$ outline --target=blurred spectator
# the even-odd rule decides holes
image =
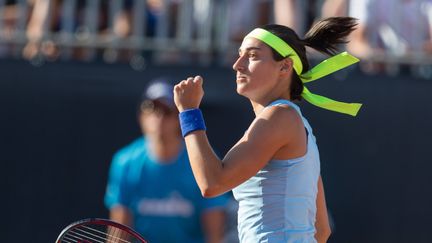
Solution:
[[[0,18],[2,29],[0,29],[0,33],[3,38],[7,38],[11,36],[17,23],[19,18],[23,17],[25,21],[28,19],[28,16],[18,16],[21,12],[22,6],[23,4],[27,4],[30,9],[33,5],[34,0],[27,0],[27,2],[18,3],[18,1],[16,0],[6,0],[4,1],[0,1],[5,5],[0,5]]]
[[[330,17],[345,16],[347,16],[348,8],[348,4],[347,0],[324,0],[321,10],[321,17],[322,19]]]
[[[88,0],[34,0],[34,7],[27,28],[26,33],[28,41],[23,50],[22,56],[26,59],[32,59],[38,55],[42,55],[49,59],[56,59],[60,54],[59,48],[50,34],[56,33],[60,33],[67,37],[66,42],[70,42],[74,36],[78,38],[86,38],[88,39],[98,34],[107,27],[107,0],[94,1]],[[86,57],[81,48],[75,48],[74,56],[79,59]]]
[[[0,39],[4,40],[9,41],[15,38],[21,38],[19,31],[21,31],[26,26],[32,10],[34,4],[34,0],[24,0],[20,1],[16,0],[4,0],[0,2]],[[12,55],[14,51],[17,47],[15,43],[0,43],[0,56],[5,56]]]
[[[50,19],[56,19],[57,15],[53,16],[52,12],[58,13],[50,10],[57,8],[59,1],[41,0],[34,0],[34,7],[31,14],[31,17],[28,24],[26,33],[28,41],[23,50],[23,57],[26,59],[31,59],[37,55],[41,49],[41,45],[44,37],[50,28],[51,26]],[[53,57],[57,55],[57,49],[50,43],[44,50],[46,56],[51,56]]]
[[[274,13],[275,23],[278,24],[287,26],[293,29],[296,33],[303,34],[306,27],[305,25],[306,17],[306,10],[303,6],[304,1],[292,0],[274,0]]]
[[[114,41],[127,39],[133,36],[141,38],[154,38],[158,37],[163,38],[170,38],[174,36],[177,25],[178,25],[177,20],[179,4],[179,0],[143,0],[145,2],[133,0],[125,0],[122,2],[111,1],[110,7],[113,15],[112,28],[111,34],[113,35]],[[118,50],[115,43],[105,52],[108,53],[115,54],[113,59],[124,60],[128,60],[141,51],[137,50],[129,49]],[[152,52],[145,51],[145,56],[150,57],[152,56]]]
[[[274,0],[274,15],[275,23],[287,26],[295,30],[301,36],[305,34],[305,30],[309,28],[317,19],[320,15],[319,11],[321,8],[322,0]]]
[[[230,0],[226,2],[226,14],[224,23],[226,26],[226,32],[220,34],[224,35],[224,41],[226,41],[227,47],[232,44],[231,48],[224,48],[225,51],[221,59],[224,65],[230,65],[237,59],[238,55],[237,49],[240,45],[245,35],[251,31],[254,27],[264,25],[269,23],[272,17],[271,13],[272,9],[272,0]]]
[[[183,39],[182,44],[187,47],[191,42],[187,40],[196,34],[197,29],[209,29],[212,3],[210,0],[147,0],[143,1],[127,0],[120,1],[110,0],[93,1],[89,0],[35,0],[35,5],[26,32],[28,42],[23,50],[23,58],[30,59],[40,55],[50,59],[56,59],[60,53],[58,39],[54,41],[53,33],[58,34],[67,45],[62,48],[79,43],[90,45],[92,50],[92,41],[105,41],[110,44],[103,46],[108,48],[104,55],[105,61],[129,60],[133,54],[139,50],[132,46],[118,45],[120,41],[133,37],[147,37],[162,38],[154,43],[163,45],[162,41],[172,38]],[[86,49],[84,44],[83,48],[74,47],[75,58],[88,59],[82,52]],[[76,39],[76,43],[70,42]]]
[[[114,155],[105,197],[105,204],[110,210],[110,219],[133,227],[151,242],[221,242],[223,238],[224,220],[224,208],[226,204],[226,196],[209,199],[203,198],[193,176],[183,138],[180,131],[178,113],[173,100],[173,86],[164,80],[156,80],[146,89],[138,110],[138,120],[144,136],[137,139]]]
[[[175,29],[176,24],[176,18],[178,11],[179,0],[145,0],[145,13],[141,13],[147,18],[145,19],[146,25],[146,33],[143,34],[148,37],[154,37],[157,33],[156,34],[157,25],[160,24],[162,18],[167,18],[167,16],[170,16],[170,22],[168,22],[168,33],[172,34]],[[138,16],[134,16],[134,7],[136,7],[137,1],[129,0],[125,0],[125,4],[115,16],[114,23],[114,34],[120,37],[126,37],[132,34],[133,26],[135,24],[137,24],[132,21]]]
[[[378,55],[382,55],[386,54],[395,57],[410,56],[426,52],[432,54],[431,42],[432,44],[432,0],[351,0],[349,6],[349,15],[359,19],[359,24],[357,29],[352,35],[352,39],[348,46],[351,53],[361,58],[369,58]]]
[[[227,8],[228,12],[228,16],[229,32],[230,40],[239,43],[242,41],[244,36],[248,33],[256,26],[263,25],[268,23],[270,19],[271,1],[269,0],[229,0]]]

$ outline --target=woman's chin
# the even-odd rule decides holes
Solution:
[[[244,95],[244,89],[241,84],[239,85],[238,83],[237,86],[236,90],[239,95]]]
[[[238,87],[236,91],[237,91],[238,94],[244,97],[249,98],[249,96],[248,96],[246,91],[244,90],[246,89],[242,89]]]
[[[247,82],[242,81],[238,80],[237,80],[236,84],[236,88],[238,93],[243,93],[247,87],[248,86]]]

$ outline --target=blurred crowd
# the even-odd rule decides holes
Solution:
[[[361,63],[363,71],[372,73],[383,72],[394,74],[406,67],[425,77],[432,77],[432,0],[122,0],[0,0],[0,57],[24,58],[30,60],[41,58],[48,60],[66,59],[91,60],[100,57],[107,62],[124,61],[155,60],[165,63],[183,63],[197,60],[201,63],[207,64],[215,60],[227,64],[231,63],[242,37],[254,27],[268,23],[276,23],[289,26],[301,34],[317,20],[327,17],[348,15],[359,19],[359,26],[350,38],[351,42],[346,47],[351,53],[366,61]]]

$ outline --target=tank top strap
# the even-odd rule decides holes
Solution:
[[[285,105],[287,105],[294,108],[299,114],[302,118],[303,118],[300,108],[294,103],[291,101],[283,99],[278,99],[280,100],[276,100],[272,102],[268,105],[266,107],[276,106],[284,104]]]
[[[294,108],[298,113],[302,119],[304,125],[308,132],[308,134],[314,136],[312,135],[313,133],[312,128],[307,120],[302,114],[300,109],[298,105],[297,105],[291,101],[283,99],[279,99],[272,102],[268,105],[267,104],[266,108],[268,107],[282,105],[287,105]]]

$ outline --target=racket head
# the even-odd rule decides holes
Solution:
[[[83,219],[70,224],[62,230],[55,243],[116,243],[147,243],[147,241],[138,233],[131,228],[127,226],[110,220],[97,218],[90,218],[86,219]]]

